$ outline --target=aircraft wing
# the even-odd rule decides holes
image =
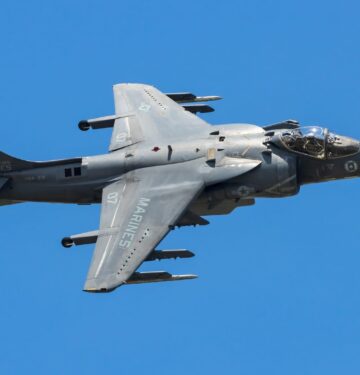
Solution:
[[[127,173],[122,179],[112,183],[103,189],[100,228],[92,261],[85,285],[84,290],[91,292],[107,292],[127,282],[136,270],[175,224],[195,197],[203,190],[203,182],[192,170],[179,164],[146,168]]]
[[[116,114],[109,151],[114,151],[123,147],[143,141],[159,143],[172,140],[187,140],[192,139],[196,136],[207,135],[211,130],[211,126],[203,120],[187,110],[169,97],[152,86],[141,84],[118,84],[113,86],[114,94],[115,110]]]

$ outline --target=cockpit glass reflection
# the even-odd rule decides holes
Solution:
[[[326,129],[320,127],[314,126],[312,127],[303,127],[284,131],[281,135],[281,140],[286,147],[292,151],[320,159],[332,159],[351,155],[359,152],[359,142],[347,137],[342,136],[331,133]]]
[[[281,137],[282,142],[284,143],[286,147],[296,152],[309,155],[318,158],[323,159],[325,155],[325,133],[323,128],[317,127],[303,127],[300,128],[288,130],[283,133]]]

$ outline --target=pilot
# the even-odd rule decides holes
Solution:
[[[283,134],[283,139],[286,145],[291,149],[298,152],[304,152],[304,142],[303,137],[299,130],[295,130],[297,131],[293,131]]]
[[[320,157],[322,157],[324,153],[324,141],[311,134],[309,134],[309,135],[305,137],[305,141],[304,148],[305,152],[313,156]]]

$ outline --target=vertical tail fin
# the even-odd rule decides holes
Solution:
[[[6,173],[9,172],[22,170],[29,169],[33,168],[35,163],[30,161],[27,161],[13,157],[5,153],[0,151],[0,174]]]

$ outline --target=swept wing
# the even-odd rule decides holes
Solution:
[[[167,96],[152,86],[137,84],[118,84],[113,87],[114,92],[115,110],[117,118],[115,121],[109,150],[114,151],[123,147],[143,141],[150,142],[158,142],[175,140],[188,140],[198,135],[207,134],[211,131],[211,126],[203,120],[185,109]]]
[[[176,163],[137,169],[127,173],[118,180],[107,185],[102,192],[102,204],[100,228],[91,238],[92,242],[96,237],[96,246],[84,289],[93,292],[103,292],[110,291],[123,284],[154,281],[167,281],[192,278],[193,274],[174,276],[159,271],[144,275],[135,271],[150,255],[158,244],[175,225],[208,224],[205,220],[187,209],[207,184],[213,184],[243,174],[259,165],[261,161],[224,157],[216,164],[216,149],[209,149],[205,158],[192,160],[185,163]],[[151,145],[185,141],[203,137],[207,138],[211,134],[212,127],[204,121],[191,113],[152,86],[137,84],[120,84],[114,86],[115,114],[109,121],[115,121],[110,146],[110,152],[141,142],[147,143]]]
[[[127,282],[142,262],[146,259],[156,246],[175,224],[191,202],[201,191],[204,183],[189,169],[185,171],[182,165],[165,166],[146,168],[129,173],[122,179],[109,185],[103,190],[102,199],[101,222],[91,266],[87,278],[84,290],[89,291],[110,291]]]

